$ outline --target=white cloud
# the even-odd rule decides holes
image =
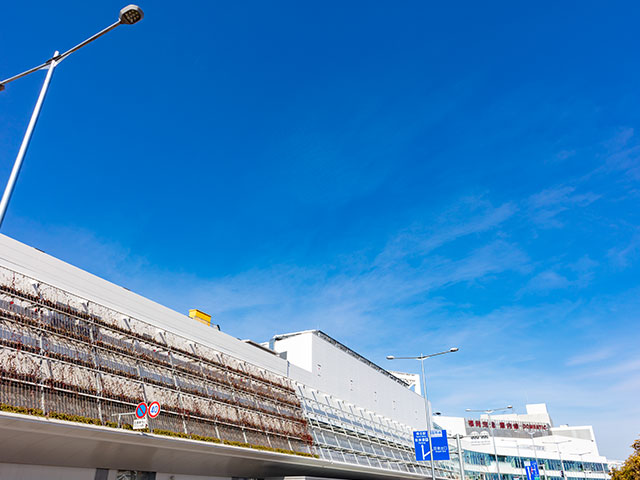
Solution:
[[[640,388],[640,358],[636,359],[627,359],[618,362],[612,365],[609,365],[603,368],[592,369],[589,373],[594,376],[602,376],[610,378],[615,377],[616,375],[636,373],[636,379],[638,382],[637,386]]]
[[[576,355],[569,358],[566,363],[567,366],[578,366],[591,363],[601,361],[610,358],[614,354],[614,350],[609,347],[605,348],[601,348],[596,350],[591,349],[587,352]]]
[[[566,288],[570,286],[571,282],[565,277],[552,270],[547,270],[539,273],[529,280],[529,281],[521,291],[522,292],[547,292],[553,290]]]
[[[529,197],[527,202],[529,215],[532,221],[541,228],[558,228],[564,225],[559,217],[562,213],[575,208],[583,208],[588,206],[600,198],[600,196],[591,192],[583,193],[575,193],[576,188],[569,186],[559,186],[542,191]]]
[[[515,204],[508,202],[495,207],[482,196],[471,196],[463,198],[434,219],[414,225],[400,232],[391,239],[376,260],[376,264],[393,263],[399,258],[417,255],[425,255],[444,245],[464,237],[489,231],[498,227],[512,217],[517,211]]]
[[[635,233],[629,242],[622,246],[617,246],[610,249],[606,254],[615,267],[624,269],[630,266],[640,253],[640,233]]]

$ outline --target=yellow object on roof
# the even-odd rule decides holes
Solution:
[[[197,309],[190,309],[189,312],[189,316],[194,319],[209,326],[211,325],[211,315],[205,313]]]

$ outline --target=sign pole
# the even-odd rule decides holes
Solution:
[[[493,445],[493,447],[496,463],[496,471],[497,469],[498,480],[502,480],[502,478],[499,465],[499,460],[496,447],[494,432],[492,425],[491,415],[488,411],[487,413],[489,429],[491,433],[491,437]]]
[[[463,453],[461,445],[461,435],[456,433],[456,437],[455,435],[457,445],[461,475],[461,480],[465,480],[464,462],[463,457]]]
[[[146,402],[140,402],[137,406],[135,412],[136,420],[134,420],[133,429],[138,430],[148,428],[148,422],[146,418],[148,411],[148,406]]]
[[[423,385],[424,395],[425,410],[427,422],[427,429],[429,441],[430,453],[431,472],[432,476],[432,480],[436,480],[435,473],[435,468],[433,450],[434,452],[431,434],[432,427],[431,422],[431,418],[428,400],[427,394],[426,377],[425,378],[424,361],[425,357],[421,353],[421,365]]]

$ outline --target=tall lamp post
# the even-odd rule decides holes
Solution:
[[[455,438],[458,455],[460,472],[461,472],[460,476],[461,480],[465,480],[464,460],[463,455],[463,450],[461,444],[461,438],[463,438],[463,435],[457,434],[454,436],[448,438]]]
[[[538,468],[540,468],[540,464],[538,459],[537,452],[534,439],[535,432],[527,432],[528,434],[531,438],[534,454],[536,461],[537,466],[538,464]],[[545,474],[544,473],[545,480],[546,480],[547,475],[546,474],[546,469],[544,470]]]
[[[584,466],[584,461],[582,457],[584,456],[592,453],[591,451],[587,451],[587,452],[580,453],[576,453],[576,455],[580,456],[581,468],[581,469],[585,474],[585,476],[589,476],[587,474],[591,473],[593,472],[589,469],[585,469]]]
[[[520,454],[519,445],[518,440],[516,439],[514,440],[509,440],[510,443],[515,443],[515,446],[517,454],[515,464],[516,462],[516,468],[521,469],[522,458]]]
[[[544,443],[551,444],[555,444],[560,461],[561,469],[561,477],[565,477],[565,469],[559,445],[565,443],[569,443],[572,441],[570,440],[564,440],[566,441],[554,442],[555,441],[547,442],[542,442]]]
[[[590,451],[588,452],[581,453],[577,453],[581,458],[581,463],[582,461],[584,467],[584,462],[582,458],[585,455],[593,454],[594,453]],[[604,462],[597,462],[601,464],[602,471],[605,477],[607,476],[607,471],[605,470],[605,466]],[[588,469],[588,473],[593,473],[597,477],[597,473],[595,469],[590,469],[589,471]],[[591,464],[595,464],[595,462],[588,462]]]
[[[422,354],[418,356],[401,357],[392,355],[386,356],[387,360],[419,360],[421,363],[422,379],[424,395],[423,398],[425,406],[425,410],[427,425],[427,433],[429,441],[431,471],[433,480],[435,480],[435,467],[433,451],[433,445],[431,435],[432,426],[431,423],[431,416],[429,410],[424,363],[425,359],[450,353],[456,352],[459,350],[456,346],[446,351],[426,355]]]
[[[496,463],[496,467],[498,476],[498,480],[502,479],[499,466],[499,462],[496,445],[495,441],[494,430],[491,426],[491,414],[496,412],[508,410],[513,408],[510,404],[509,406],[500,408],[483,410],[466,409],[467,412],[476,412],[483,413],[487,415],[490,429],[493,446]]]
[[[46,69],[47,73],[21,145],[0,203],[0,228],[4,219],[9,202],[12,194],[28,147],[45,97],[50,83],[54,68],[62,61],[70,55],[84,46],[121,25],[130,25],[139,22],[143,17],[143,11],[137,5],[130,5],[125,7],[120,11],[118,20],[114,23],[72,48],[61,54],[56,50],[53,56],[43,63],[24,72],[1,81],[0,82],[0,91],[4,90],[6,85],[11,82],[28,75],[39,70]]]

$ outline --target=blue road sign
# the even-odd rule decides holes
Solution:
[[[147,413],[147,408],[148,410],[147,404],[143,402],[142,402],[138,404],[138,405],[135,413],[137,418],[140,419],[144,418],[144,417]]]
[[[527,480],[540,480],[540,476],[537,463],[535,460],[530,460],[532,461],[528,461],[529,465],[525,465],[525,471],[527,476]]]
[[[446,430],[431,430],[431,438],[433,442],[433,458],[435,461],[442,460],[450,460]],[[431,461],[431,451],[429,443],[428,431],[415,431],[413,433],[416,456],[416,461]]]

